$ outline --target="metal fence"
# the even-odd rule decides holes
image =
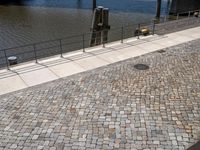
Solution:
[[[82,49],[83,52],[85,52],[87,47],[91,47],[90,42],[92,33],[86,33],[82,34],[54,40],[41,42],[38,43],[25,45],[11,48],[5,49],[0,50],[0,68],[5,68],[9,69],[10,63],[7,59],[12,56],[17,56],[17,63],[21,63],[34,60],[37,63],[39,59],[55,55],[59,55],[63,58],[63,54],[69,52]],[[148,22],[137,24],[131,24],[117,28],[112,28],[108,32],[108,40],[105,42],[98,43],[104,47],[107,45],[105,44],[115,41],[121,41],[122,44],[125,39],[133,37],[141,38],[139,37],[142,36],[141,30],[145,28],[149,30],[149,34],[162,34],[169,33],[173,29],[175,30],[184,28],[195,24],[199,25],[200,21],[199,17],[195,17],[193,13],[200,12],[200,10],[196,10],[194,11],[179,13],[176,15],[161,17],[160,20],[153,20],[152,22]],[[100,34],[97,31],[96,34]]]

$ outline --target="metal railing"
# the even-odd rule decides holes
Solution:
[[[92,36],[90,35],[93,33],[89,32],[91,33],[86,33],[78,35],[52,40],[42,42],[31,44],[5,49],[0,50],[0,68],[5,68],[5,66],[9,70],[10,66],[8,59],[11,56],[16,56],[18,61],[16,62],[21,63],[34,60],[37,64],[39,59],[52,56],[55,55],[59,55],[63,58],[63,54],[69,52],[82,49],[83,52],[86,52],[86,48],[91,47],[90,42]],[[121,41],[122,44],[126,38],[136,37],[139,39],[142,34],[141,29],[145,28],[149,30],[149,34],[155,34],[163,33],[160,31],[164,29],[167,30],[173,26],[174,29],[173,20],[179,20],[184,18],[188,18],[187,19],[184,23],[184,20],[182,26],[187,22],[187,23],[191,21],[190,18],[193,18],[194,20],[195,21],[199,23],[200,21],[198,18],[197,21],[193,15],[194,12],[200,12],[200,10],[195,10],[197,11],[192,11],[188,12],[188,17],[183,17],[180,15],[185,14],[186,14],[186,12],[180,13],[179,12],[176,16],[172,16],[171,18],[164,16],[166,17],[161,17],[159,21],[155,20],[151,21],[153,22],[148,22],[136,24],[130,24],[125,26],[113,28],[108,32],[108,40],[106,41],[103,40],[99,45],[106,46],[106,43],[109,43],[115,41]],[[175,22],[175,24],[180,26],[179,22]],[[94,33],[98,34],[105,31],[102,31]],[[103,37],[98,37],[101,38],[105,38]],[[167,21],[167,25],[165,24]]]

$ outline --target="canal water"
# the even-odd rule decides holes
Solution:
[[[1,0],[0,5],[0,49],[12,47],[44,41],[56,39],[84,33],[90,32],[91,23],[92,19],[92,0]],[[151,22],[155,15],[156,5],[156,0],[97,0],[98,6],[103,6],[109,8],[110,12],[109,23],[113,32],[120,32],[113,30],[122,26],[133,25],[142,22]],[[167,4],[167,0],[162,0],[162,15],[166,14],[168,9]],[[133,33],[128,31],[127,31],[127,33]]]

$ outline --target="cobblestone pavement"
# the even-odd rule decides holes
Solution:
[[[69,149],[132,149],[145,150],[163,149],[167,150],[186,149],[198,141],[200,133],[200,48],[200,42],[197,40],[191,42],[123,61],[90,71],[30,88],[5,95],[0,96],[0,149],[48,149],[52,150]],[[147,70],[137,70],[134,66],[139,63],[148,65]]]

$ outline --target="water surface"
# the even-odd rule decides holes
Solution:
[[[19,1],[4,1],[7,2],[0,6],[0,44],[0,48],[7,48],[27,44],[34,43],[42,41],[55,39],[83,33],[90,32],[91,23],[92,19],[92,0],[23,0]],[[154,18],[155,14],[156,0],[97,0],[98,5],[101,5],[110,9],[110,18],[109,22],[111,26],[111,29],[117,28],[126,25],[136,24],[140,22],[150,22]],[[165,13],[166,9],[166,3],[164,0],[163,5],[162,12]],[[1,5],[3,2],[1,0]]]

